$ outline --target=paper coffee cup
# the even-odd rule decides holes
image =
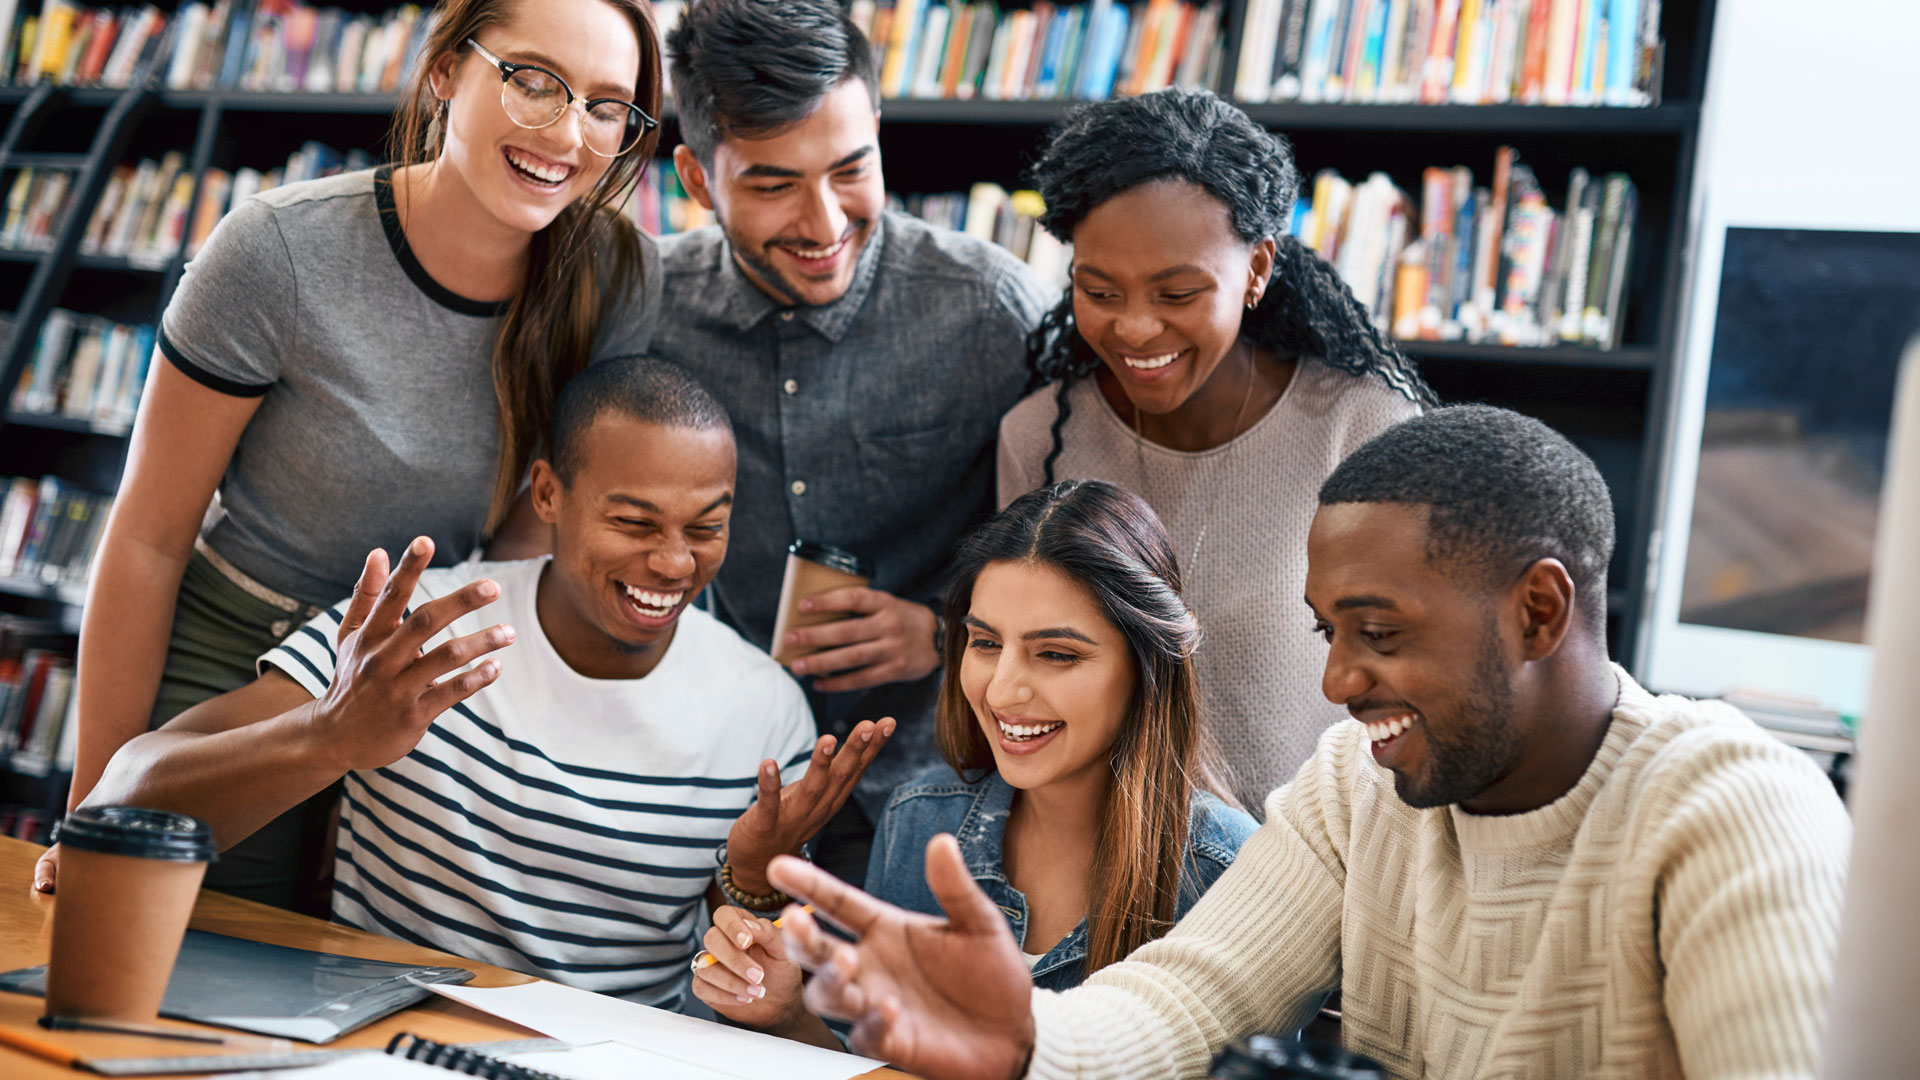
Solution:
[[[800,612],[798,606],[800,601],[837,588],[868,586],[874,572],[872,564],[845,550],[822,544],[796,540],[789,548],[773,634],[771,656],[785,666],[820,649],[785,645],[785,634],[791,630],[837,621],[849,617],[849,612]]]
[[[151,1022],[157,1016],[207,865],[217,853],[207,824],[187,815],[125,806],[80,808],[60,822],[54,838],[61,848],[46,995],[47,1015]]]

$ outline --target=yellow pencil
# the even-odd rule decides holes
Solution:
[[[693,961],[693,969],[697,971],[706,967],[711,966],[717,962],[710,952],[702,950]],[[814,913],[814,906],[810,904],[802,905],[801,910],[809,914]],[[784,918],[773,919],[773,926],[780,929],[783,925]]]
[[[799,909],[810,915],[814,913],[815,909],[813,905],[809,904],[805,904]],[[773,926],[776,928],[782,928],[784,921],[784,917],[773,920]]]
[[[0,1027],[0,1044],[70,1067],[77,1067],[81,1056],[66,1048],[7,1027]]]

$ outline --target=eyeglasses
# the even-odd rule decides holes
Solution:
[[[561,77],[545,68],[502,60],[470,37],[465,43],[500,70],[502,81],[501,101],[504,111],[515,124],[525,129],[541,129],[552,125],[579,99]],[[632,149],[650,131],[658,127],[658,121],[630,102],[612,98],[585,100],[580,130],[583,143],[590,152],[603,157],[614,158]]]

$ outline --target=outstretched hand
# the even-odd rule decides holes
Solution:
[[[889,716],[876,722],[864,721],[854,727],[837,755],[833,736],[822,736],[817,740],[805,774],[798,782],[782,787],[778,765],[772,758],[761,761],[756,801],[733,823],[727,843],[727,857],[733,868],[733,880],[740,889],[757,894],[767,892],[765,872],[768,863],[775,855],[794,853],[841,809],[861,776],[896,730],[896,721]]]
[[[952,836],[943,834],[930,841],[926,855],[926,878],[947,919],[911,913],[878,900],[797,859],[776,858],[769,871],[774,886],[813,905],[819,913],[859,938],[853,945],[826,934],[812,915],[797,907],[788,907],[781,922],[788,956],[815,975],[804,992],[808,1006],[818,1014],[852,1021],[854,1049],[932,1080],[1009,1080],[1024,1073],[1034,1046],[1030,973],[1004,915],[973,882]]]
[[[498,660],[489,659],[465,671],[458,670],[513,641],[513,627],[502,624],[452,639],[423,654],[425,644],[459,618],[492,602],[499,594],[497,583],[483,579],[406,612],[420,575],[432,558],[433,542],[427,537],[415,538],[390,576],[383,551],[371,552],[338,629],[335,674],[324,696],[315,703],[317,721],[324,726],[343,771],[386,766],[410,752],[437,716],[492,682],[500,672]]]

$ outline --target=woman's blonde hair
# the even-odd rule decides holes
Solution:
[[[639,236],[617,213],[657,150],[657,127],[614,161],[587,197],[565,208],[548,226],[533,235],[521,287],[506,306],[491,359],[500,445],[487,526],[489,534],[504,517],[532,460],[541,452],[560,387],[589,364],[599,322],[640,284],[641,253]],[[430,75],[437,61],[466,50],[466,41],[488,26],[506,22],[516,0],[445,0],[434,12],[435,23],[395,114],[389,152],[397,167],[436,161],[444,145],[445,131]],[[641,61],[633,101],[651,117],[660,117],[662,97],[661,50],[648,5],[638,0],[602,0],[630,19],[640,44]]]
[[[1044,564],[1059,570],[1086,589],[1126,641],[1137,676],[1111,757],[1112,778],[1090,878],[1088,974],[1116,961],[1172,928],[1187,847],[1190,799],[1197,785],[1233,803],[1217,779],[1203,726],[1193,654],[1200,637],[1197,622],[1179,594],[1180,578],[1170,541],[1154,511],[1139,496],[1103,481],[1064,481],[1024,495],[969,536],[956,553],[945,609],[945,675],[937,706],[936,739],[946,762],[963,775],[994,769],[992,752],[960,684],[974,581],[988,564],[1002,561]]]

